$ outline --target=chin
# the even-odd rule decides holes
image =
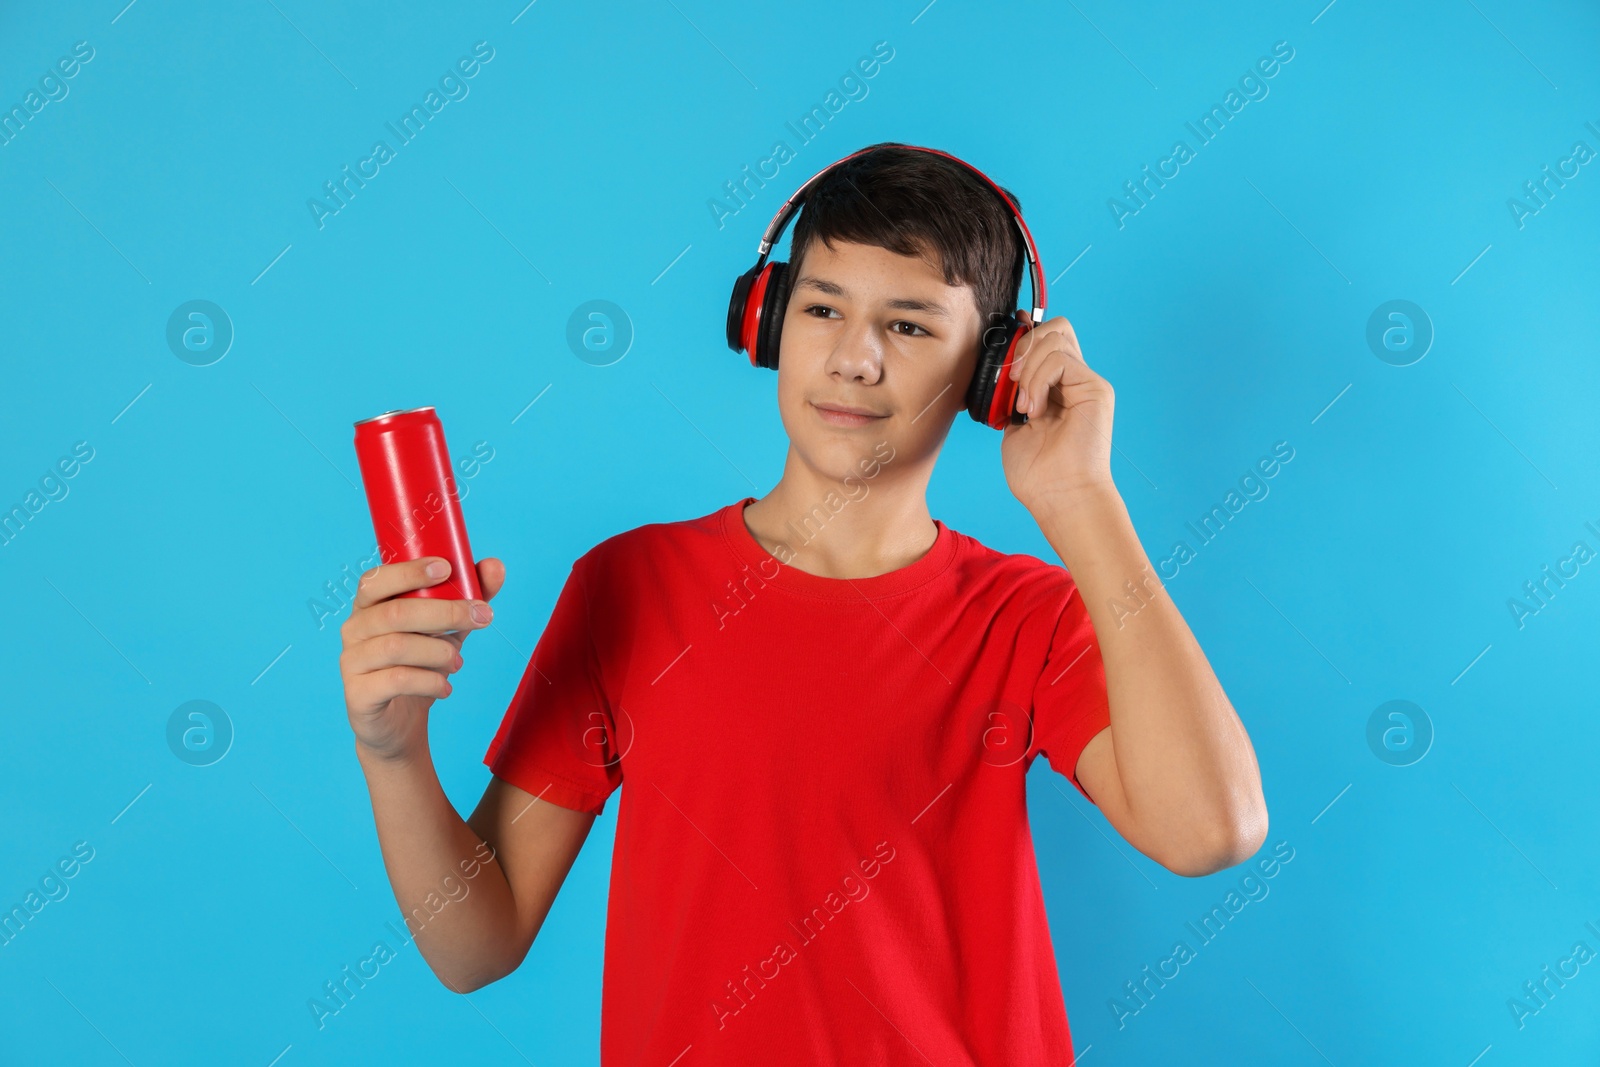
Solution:
[[[820,439],[814,435],[804,439],[793,439],[792,443],[805,464],[824,478],[853,487],[853,492],[861,492],[860,483],[875,480],[898,458],[904,463],[907,454],[897,446],[889,434],[865,434],[855,439],[828,438]]]

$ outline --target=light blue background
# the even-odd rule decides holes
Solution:
[[[1020,197],[1062,313],[1118,394],[1114,472],[1153,560],[1281,440],[1296,457],[1168,586],[1251,732],[1278,841],[1296,858],[1123,1029],[1107,1005],[1238,883],[1242,868],[1188,881],[1138,855],[1041,760],[1029,779],[1035,835],[1073,1037],[1090,1064],[1543,1064],[1592,1062],[1600,1051],[1600,967],[1589,965],[1519,1030],[1506,1003],[1600,924],[1594,663],[1600,564],[1589,564],[1519,630],[1506,602],[1581,539],[1600,550],[1596,347],[1600,164],[1591,163],[1520,229],[1506,202],[1580,140],[1600,150],[1595,7],[1578,3],[1290,4],[818,4],[475,2],[446,13],[424,5],[112,1],[6,6],[0,17],[0,104],[9,109],[80,39],[96,55],[0,154],[4,306],[0,505],[9,510],[81,439],[96,455],[0,554],[6,627],[0,907],[10,908],[80,839],[96,856],[0,954],[0,1061],[95,1064],[595,1063],[612,806],[591,837],[529,958],[515,975],[465,998],[446,992],[410,945],[319,1031],[306,1002],[399,923],[342,707],[336,617],[319,630],[308,602],[371,554],[372,534],[351,444],[351,422],[388,408],[436,404],[458,457],[479,440],[495,449],[464,503],[475,549],[508,562],[496,631],[471,640],[456,695],[434,712],[434,755],[457,808],[471,810],[488,776],[480,761],[572,560],[603,537],[646,522],[688,518],[772,488],[785,453],[771,374],[753,371],[721,339],[728,292],[780,200],[833,159],[880,139],[939,146],[983,167]],[[931,490],[934,515],[997,548],[1054,557],[1002,478],[997,435],[964,421],[953,430]],[[481,39],[496,52],[456,100],[319,231],[306,204]],[[1281,40],[1296,51],[1255,101],[1120,230],[1106,205]],[[1379,361],[1364,341],[1368,315],[1391,298],[1417,302],[1437,332],[1427,357],[1405,368]],[[220,763],[192,768],[167,749],[167,717],[194,698],[225,708],[237,736]],[[221,362],[195,368],[167,349],[168,315],[193,298],[225,307],[236,337]],[[624,307],[637,335],[625,359],[596,368],[567,348],[568,315],[593,298]],[[1437,733],[1425,759],[1394,768],[1367,747],[1367,718],[1391,698],[1417,702]],[[895,56],[808,146],[785,130],[881,40]],[[719,230],[707,201],[782,138],[797,157]]]

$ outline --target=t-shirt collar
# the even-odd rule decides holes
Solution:
[[[737,561],[748,566],[761,580],[797,594],[828,599],[859,601],[903,593],[925,584],[946,570],[954,557],[959,535],[935,517],[936,541],[923,556],[904,567],[874,576],[850,579],[823,577],[783,563],[760,544],[745,525],[742,511],[756,497],[746,497],[721,509],[721,525],[725,541]],[[791,540],[790,546],[799,550],[801,544]]]

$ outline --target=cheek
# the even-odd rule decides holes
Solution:
[[[790,358],[787,354],[780,362],[777,372],[777,397],[780,410],[786,413],[797,409],[804,399],[803,381],[805,374],[797,358]]]
[[[972,345],[946,352],[940,364],[943,369],[917,384],[925,397],[923,404],[937,398],[935,406],[964,408],[966,396],[976,370],[977,363],[976,342]]]
[[[777,414],[787,436],[793,441],[808,433],[806,375],[798,360],[791,361],[787,355],[780,362],[777,372],[776,400]]]
[[[821,364],[826,360],[826,351],[819,346],[803,325],[796,323],[794,315],[790,315],[786,323],[780,350],[780,359],[777,371],[778,383],[777,388],[780,405],[786,409],[793,405],[802,405],[808,392],[814,390],[819,380],[826,376]]]
[[[911,387],[912,396],[908,396],[902,406],[909,412],[896,429],[909,451],[926,451],[928,444],[943,441],[951,423],[966,418],[966,396],[976,368],[977,358],[975,344],[956,353],[946,352],[939,369],[930,375],[921,375]],[[920,411],[924,412],[913,425],[910,419]]]

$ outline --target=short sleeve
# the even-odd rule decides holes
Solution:
[[[566,808],[601,815],[606,798],[621,784],[621,748],[617,743],[612,706],[606,694],[591,627],[594,619],[583,575],[584,558],[580,558],[571,569],[511,702],[483,760],[496,776],[539,798]]]
[[[1029,759],[1040,752],[1046,755],[1053,770],[1067,777],[1091,803],[1095,802],[1076,777],[1076,765],[1083,750],[1094,736],[1110,725],[1106,685],[1100,649],[1086,606],[1074,583],[1068,577],[1062,594],[1065,598],[1053,632],[1046,661],[1033,691],[1032,730]]]

